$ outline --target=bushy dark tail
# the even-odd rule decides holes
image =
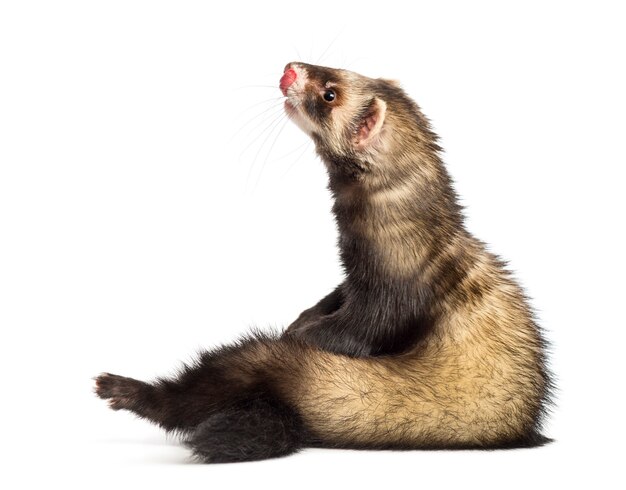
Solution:
[[[224,463],[260,460],[284,456],[296,452],[306,444],[305,431],[296,413],[277,399],[268,394],[255,398],[251,398],[220,409],[199,425],[184,441],[185,445],[191,449],[195,458],[200,462],[209,463]]]

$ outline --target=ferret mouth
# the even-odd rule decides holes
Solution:
[[[289,118],[296,122],[302,119],[306,119],[306,116],[304,116],[299,108],[300,104],[299,100],[294,100],[288,97],[284,102],[284,108],[285,112]]]
[[[288,98],[284,103],[284,109],[287,116],[298,127],[307,134],[311,136],[314,130],[314,127],[309,119],[303,112],[299,107],[301,105],[300,101]]]

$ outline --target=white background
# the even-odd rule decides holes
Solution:
[[[625,17],[618,2],[345,2],[239,2],[83,1],[31,2],[0,2],[0,281],[2,457],[4,488],[219,488],[242,485],[264,488],[412,487],[541,488],[577,483],[612,489],[623,485],[624,404],[624,211]],[[93,396],[91,377],[104,370],[145,379],[170,372],[199,349],[232,340],[252,325],[282,327],[334,287],[341,279],[325,173],[305,135],[279,117],[278,81],[285,63],[297,59],[399,80],[431,119],[446,151],[445,158],[467,211],[468,228],[508,260],[528,292],[553,345],[552,366],[558,381],[557,405],[545,431],[557,441],[541,449],[488,452],[367,452],[312,450],[281,460],[236,465],[206,466],[188,464],[188,453],[156,428],[125,413],[114,413]]]

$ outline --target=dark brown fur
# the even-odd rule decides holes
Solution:
[[[440,159],[437,139],[416,104],[393,82],[368,78],[346,71],[295,63],[287,66],[298,74],[295,82],[287,89],[287,112],[312,139],[328,170],[345,279],[333,292],[298,317],[282,336],[255,335],[234,345],[205,353],[195,366],[186,367],[177,378],[147,383],[107,374],[97,378],[96,392],[115,409],[128,409],[170,430],[181,432],[200,460],[210,462],[249,460],[284,455],[306,446],[373,448],[488,448],[537,445],[546,440],[538,433],[551,386],[545,363],[545,345],[525,297],[503,263],[464,228],[462,213],[448,175]],[[322,95],[331,89],[336,97],[329,102]]]

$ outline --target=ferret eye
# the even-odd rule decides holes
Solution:
[[[336,96],[335,92],[333,90],[327,89],[323,95],[324,100],[328,102],[331,102],[335,100]]]

